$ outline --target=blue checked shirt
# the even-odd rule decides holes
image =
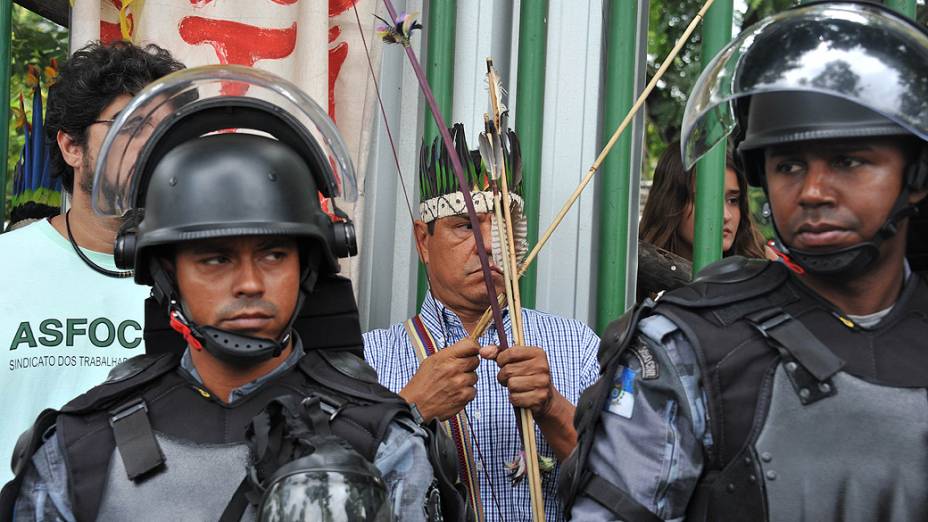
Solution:
[[[531,520],[530,499],[527,481],[511,486],[505,466],[521,449],[516,418],[508,397],[508,391],[497,382],[498,365],[493,361],[481,360],[477,372],[478,378],[476,398],[465,408],[475,442],[473,452],[478,474],[486,521]],[[554,387],[572,404],[576,404],[582,391],[597,379],[599,372],[597,357],[599,339],[591,329],[579,322],[528,309],[522,309],[526,345],[542,347],[547,355]],[[398,393],[412,377],[419,366],[416,352],[403,324],[399,323],[386,329],[374,330],[364,335],[365,359],[377,370],[381,384]],[[420,317],[436,343],[436,350],[465,339],[466,333],[459,318],[429,294],[422,305]],[[556,495],[558,468],[541,476],[547,521],[563,521],[563,507]],[[539,454],[554,459],[554,452],[536,427]],[[481,346],[498,344],[497,331],[491,327],[478,339]],[[503,318],[507,339],[513,339],[508,311],[504,309]]]

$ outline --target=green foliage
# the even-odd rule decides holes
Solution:
[[[10,107],[18,109],[20,92],[24,95],[26,112],[31,122],[31,110],[32,88],[25,83],[29,64],[35,65],[41,70],[50,64],[52,58],[62,61],[67,57],[68,43],[68,34],[66,29],[15,4],[12,11],[11,68],[11,78],[9,98]],[[8,173],[5,195],[7,199],[6,209],[7,215],[0,221],[5,222],[9,215],[13,173],[24,143],[24,128],[16,129],[15,113],[11,110],[10,132],[7,157]],[[42,86],[43,100],[47,93],[47,87],[42,74]]]

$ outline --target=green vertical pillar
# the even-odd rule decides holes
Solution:
[[[2,140],[4,152],[8,150],[9,136],[10,106],[11,56],[11,41],[12,29],[11,22],[13,0],[0,0],[0,92],[5,93],[0,102],[0,136]],[[4,159],[0,163],[0,232],[2,232],[6,217],[7,162],[4,154]]]
[[[453,93],[455,30],[457,0],[435,0],[428,2],[428,19],[423,30],[427,41],[426,58],[424,63],[427,79],[443,116],[447,122],[451,120]],[[426,106],[426,113],[423,139],[430,144],[440,133]],[[417,289],[417,303],[421,304],[428,289],[425,267],[420,262]]]
[[[725,168],[726,162],[726,143],[723,141],[701,159],[697,166],[695,197],[695,208],[693,258],[693,273],[722,257],[722,238]],[[719,50],[727,44],[731,38],[733,11],[733,0],[717,0],[707,13],[702,30],[702,66],[705,67]]]
[[[521,3],[517,84],[516,130],[520,139],[523,167],[523,197],[525,201],[525,214],[527,218],[528,240],[530,247],[537,242],[539,230],[540,188],[541,178],[541,155],[543,123],[548,0],[535,0]],[[535,307],[537,270],[533,266],[520,278],[520,293],[523,306]]]
[[[915,19],[916,17],[916,0],[886,0],[886,5],[891,8],[905,15],[910,18]]]
[[[626,130],[601,167],[598,194],[600,216],[597,280],[598,291],[597,298],[596,331],[602,332],[607,324],[624,312],[626,291],[626,267],[628,252],[628,208],[631,173],[631,155],[632,133]],[[635,78],[637,47],[637,2],[632,0],[609,0],[606,22],[606,62],[604,92],[604,103],[601,142],[606,142],[633,105],[635,97]]]

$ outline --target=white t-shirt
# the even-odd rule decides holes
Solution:
[[[14,446],[20,434],[32,424],[39,413],[46,408],[57,408],[104,380],[112,367],[128,358],[144,352],[142,325],[144,316],[144,301],[150,291],[149,287],[136,285],[131,278],[117,279],[104,276],[92,270],[77,256],[68,240],[60,235],[46,219],[0,236],[0,399],[0,486],[12,478],[10,463]],[[84,250],[88,257],[103,267],[114,269],[113,256]]]

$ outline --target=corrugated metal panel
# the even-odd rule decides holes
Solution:
[[[363,229],[364,236],[360,242],[360,272],[358,278],[358,300],[362,329],[382,327],[409,317],[415,307],[417,257],[409,214],[383,121],[378,107],[375,122],[377,129],[369,156],[363,191],[365,206]],[[388,120],[396,145],[401,168],[414,212],[416,212],[416,193],[415,184],[419,142],[421,138],[423,101],[413,72],[400,48],[396,46],[388,46],[383,49],[380,74],[380,87]],[[396,8],[407,12],[423,10],[422,0],[395,1]],[[417,37],[412,40],[417,53],[421,52],[422,39]],[[377,13],[388,19],[381,5]]]
[[[551,2],[549,9],[541,197],[540,211],[541,229],[547,227],[594,160],[599,148],[599,129],[603,5],[602,0],[557,0]],[[575,318],[588,323],[593,320],[595,256],[592,246],[595,235],[595,186],[588,188],[560,226],[540,255],[538,261],[537,308],[556,314]]]
[[[455,88],[452,113],[454,121],[464,123],[471,149],[477,147],[476,137],[483,128],[483,116],[488,110],[488,102],[486,78],[486,57],[492,57],[504,87],[508,89],[516,84],[510,80],[510,58],[513,54],[512,44],[513,0],[469,0],[458,2],[457,23],[455,50]]]

